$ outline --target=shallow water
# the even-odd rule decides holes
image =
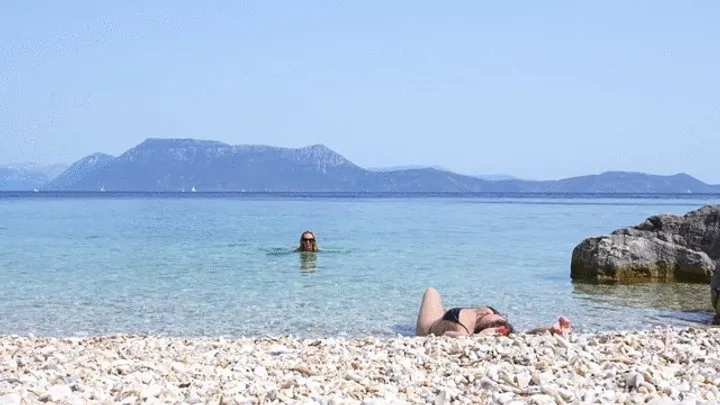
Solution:
[[[649,328],[658,325],[704,324],[710,320],[709,286],[689,284],[588,285],[570,282],[570,252],[582,239],[639,223],[649,216],[664,213],[682,214],[708,203],[720,203],[720,196],[629,197],[549,196],[457,196],[249,195],[195,195],[191,197],[148,195],[93,195],[49,196],[0,194],[0,334],[75,335],[126,333],[232,336],[291,334],[303,336],[412,334],[422,291],[430,285],[440,290],[445,306],[490,305],[509,315],[511,322],[521,329],[554,322],[561,313],[571,318],[575,328],[584,331]],[[293,252],[304,229],[315,230],[323,251],[313,255]]]

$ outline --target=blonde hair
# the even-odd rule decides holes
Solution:
[[[303,237],[307,234],[312,235],[313,240],[312,242],[312,246],[309,251],[319,251],[319,249],[317,243],[317,239],[315,235],[312,231],[306,230],[301,235],[299,244],[298,251],[307,251],[304,247],[303,241]]]

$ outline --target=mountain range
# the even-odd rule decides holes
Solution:
[[[440,166],[411,165],[401,165],[399,166],[381,167],[377,167],[367,168],[367,170],[372,171],[381,172],[394,171],[416,169],[420,169],[429,168],[438,170],[443,171],[450,171],[450,170]],[[491,174],[487,175],[475,175],[472,177],[477,177],[485,180],[496,181],[501,180],[505,180],[518,179],[515,177],[510,175],[504,174]]]
[[[14,164],[0,165],[0,190],[33,190],[41,187],[65,171],[69,166],[65,164],[57,164],[45,166],[35,163],[18,163]]]
[[[93,154],[79,160],[68,167],[33,167],[18,165],[0,166],[0,190],[95,191],[144,191],[161,192],[196,191],[205,192],[228,191],[267,192],[496,192],[547,193],[720,193],[720,185],[709,185],[684,173],[668,176],[651,175],[643,173],[614,171],[601,174],[546,181],[521,180],[505,175],[496,175],[491,178],[458,174],[438,167],[405,167],[366,169],[357,165],[325,146],[318,144],[295,149],[260,145],[231,145],[215,141],[188,139],[170,139],[150,138],[116,157],[100,153]]]

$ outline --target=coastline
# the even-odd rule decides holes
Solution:
[[[75,404],[96,403],[133,403],[242,404],[278,403],[321,404],[484,403],[517,404],[595,403],[710,404],[720,400],[720,328],[704,327],[576,334],[566,336],[536,335],[472,338],[402,337],[382,338],[372,337],[348,339],[336,337],[317,339],[296,338],[291,336],[231,339],[203,337],[193,338],[124,335],[78,338],[0,336],[0,404],[53,403]]]

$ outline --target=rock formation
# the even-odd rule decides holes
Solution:
[[[573,280],[597,280],[638,281],[642,280],[710,282],[720,256],[720,205],[708,205],[682,216],[672,215],[657,215],[636,226],[616,230],[608,235],[588,238],[583,241],[572,251],[571,276]]]

